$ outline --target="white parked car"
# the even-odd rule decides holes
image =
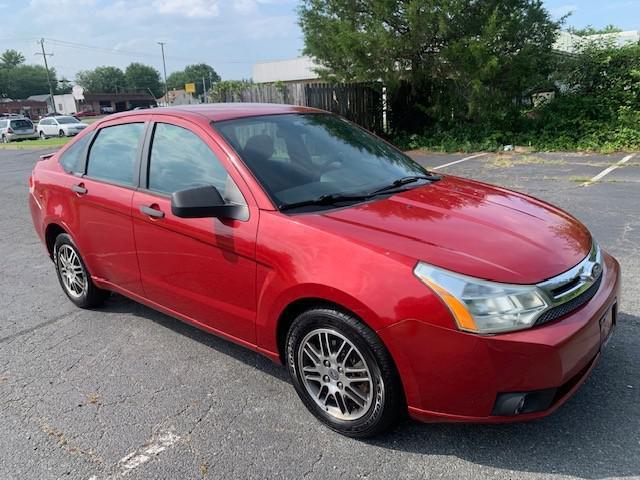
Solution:
[[[10,141],[28,139],[35,139],[37,136],[34,125],[29,118],[12,116],[7,118],[0,118],[0,142],[5,143],[9,143]]]
[[[71,116],[54,116],[43,118],[38,122],[37,131],[40,138],[43,139],[54,136],[74,136],[88,126],[87,124],[83,123],[76,118]]]

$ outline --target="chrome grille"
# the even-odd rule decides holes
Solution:
[[[601,284],[603,267],[602,256],[599,246],[594,241],[591,250],[585,259],[570,270],[537,285],[544,293],[550,306],[539,316],[534,325],[540,325],[564,316],[579,308],[593,298]]]

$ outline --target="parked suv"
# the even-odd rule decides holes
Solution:
[[[37,135],[33,124],[30,119],[23,117],[11,117],[9,118],[0,118],[0,142],[4,143],[8,143],[15,140],[36,139]]]
[[[54,136],[64,137],[65,136],[73,136],[79,133],[88,126],[73,116],[53,116],[51,117],[45,117],[40,120],[37,127],[38,136],[42,139]]]
[[[516,192],[449,175],[435,175],[387,143],[342,118],[314,109],[283,105],[219,104],[127,112],[97,121],[62,150],[38,162],[30,178],[29,204],[35,228],[54,263],[63,292],[80,308],[95,307],[114,291],[285,364],[295,389],[306,407],[331,429],[353,437],[368,437],[389,428],[404,411],[423,421],[506,422],[538,418],[553,412],[577,390],[596,364],[616,322],[620,277],[619,263],[603,250],[579,221],[556,207]]]

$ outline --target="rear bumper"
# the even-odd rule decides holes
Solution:
[[[574,312],[556,321],[528,330],[492,336],[481,336],[431,325],[419,320],[406,320],[378,331],[394,358],[403,382],[410,415],[418,420],[430,422],[438,421],[498,423],[529,420],[550,414],[566,401],[583,383],[599,359],[604,338],[601,329],[601,321],[605,315],[618,301],[620,285],[620,269],[616,260],[605,253],[603,276],[599,290],[591,300]],[[515,392],[540,392],[547,393],[541,410],[509,416],[495,414],[497,400],[501,394]]]
[[[33,139],[37,139],[38,137],[39,136],[35,133],[23,134],[19,134],[13,133],[11,134],[5,134],[6,138],[10,141],[27,140]]]

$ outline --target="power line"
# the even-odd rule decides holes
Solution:
[[[99,51],[116,55],[141,57],[158,58],[154,54],[147,52],[134,51],[95,46],[82,43],[68,41],[49,38],[46,38],[46,40],[57,45],[65,47]],[[234,60],[229,60],[211,59],[212,63],[246,64],[265,60],[250,59]],[[192,62],[201,62],[203,59],[198,59],[186,57],[167,55],[168,59]]]

